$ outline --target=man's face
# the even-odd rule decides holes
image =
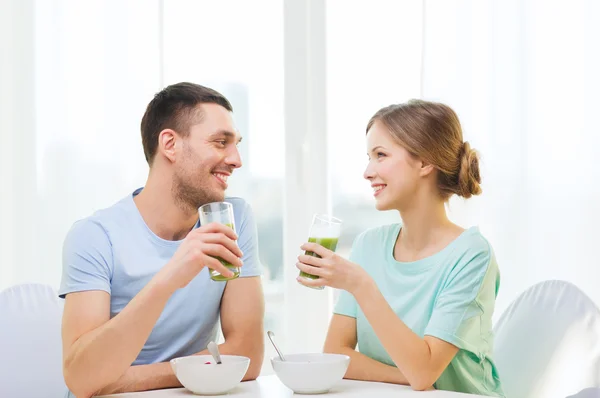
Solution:
[[[241,138],[234,125],[231,113],[221,106],[216,104],[204,104],[200,105],[202,116],[198,122],[194,122],[189,128],[189,135],[180,139],[182,146],[178,154],[175,164],[173,188],[175,197],[186,205],[197,208],[204,204],[224,200],[228,177],[232,174],[233,170],[242,166],[241,158],[237,146]]]

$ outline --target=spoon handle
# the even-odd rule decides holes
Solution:
[[[285,361],[285,359],[281,351],[280,351],[275,343],[274,338],[274,334],[272,331],[268,331],[267,334],[272,344],[281,360],[281,361]]]
[[[222,363],[220,354],[218,348],[217,344],[213,341],[212,341],[208,344],[207,348],[215,360],[217,364],[221,364]]]

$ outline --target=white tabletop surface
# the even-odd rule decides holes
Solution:
[[[318,395],[322,397],[363,397],[393,398],[413,397],[450,398],[457,397],[470,398],[483,397],[479,395],[465,394],[453,392],[436,390],[423,392],[417,392],[406,386],[392,384],[356,381],[352,380],[342,380],[326,394]],[[240,383],[237,387],[222,397],[259,398],[283,398],[295,396],[293,392],[283,385],[275,375],[260,377],[254,381]],[[134,393],[129,393],[110,395],[103,397],[128,398],[160,398],[183,397],[200,397],[182,388],[168,389]],[[299,397],[305,395],[295,395]]]

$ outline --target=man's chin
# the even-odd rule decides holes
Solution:
[[[217,202],[223,202],[225,198],[225,191],[213,191],[215,192],[211,192],[207,197],[206,196],[207,202],[203,204]]]

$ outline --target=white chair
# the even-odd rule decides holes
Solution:
[[[587,388],[574,395],[567,397],[568,398],[600,398],[600,388],[596,388],[592,387],[591,388]]]
[[[0,397],[25,398],[47,397],[49,398],[64,397],[67,390],[65,386],[62,371],[62,348],[60,333],[63,304],[52,287],[38,284],[25,284],[15,286],[0,292]]]
[[[546,281],[530,287],[514,301],[501,317],[495,328],[495,358],[503,388],[507,398],[563,398],[575,394],[588,387],[600,387],[600,310],[584,293],[571,283],[560,281]]]

